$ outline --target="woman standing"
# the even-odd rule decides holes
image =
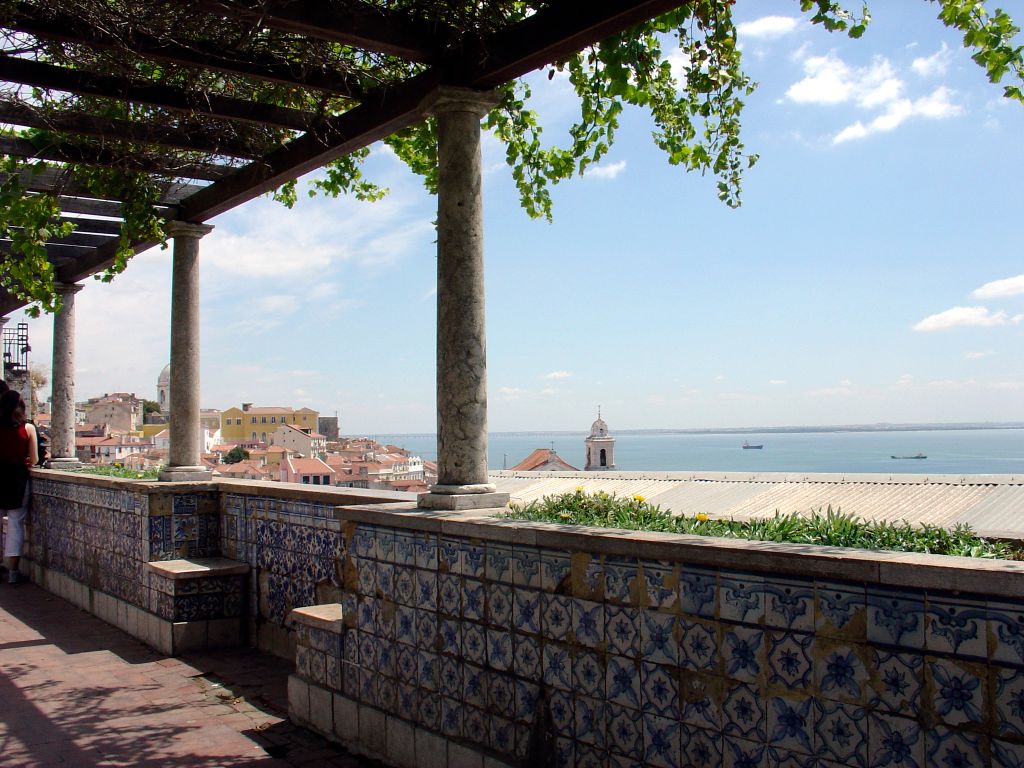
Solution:
[[[25,402],[17,391],[9,390],[0,395],[0,510],[7,510],[7,523],[5,527],[4,555],[8,569],[8,583],[15,584],[25,580],[19,569],[24,536],[24,520],[27,512],[29,497],[29,468],[38,462],[37,441],[34,425],[27,423]]]

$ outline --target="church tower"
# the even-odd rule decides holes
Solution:
[[[166,419],[170,417],[171,406],[170,401],[170,364],[167,364],[162,370],[159,375],[157,385],[157,401],[160,407],[160,413]]]
[[[607,423],[602,419],[599,406],[597,419],[592,425],[590,434],[585,440],[585,454],[586,458],[585,471],[606,471],[616,469],[614,458],[614,449],[615,439],[609,435]]]

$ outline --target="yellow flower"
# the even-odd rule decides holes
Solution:
[[[696,513],[695,517],[698,521],[705,522],[709,520],[709,516],[705,513]]]
[[[641,495],[638,494],[633,496],[633,498],[636,502],[641,503],[645,501],[645,497]]]
[[[582,486],[576,486],[575,491],[577,493],[582,493],[584,489],[583,488]]]

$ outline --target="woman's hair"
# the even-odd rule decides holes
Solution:
[[[9,390],[0,395],[0,426],[10,428],[15,428],[20,426],[26,422],[26,414],[25,404],[19,392],[15,390]]]

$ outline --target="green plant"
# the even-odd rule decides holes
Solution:
[[[156,480],[159,476],[159,469],[147,469],[139,470],[127,468],[116,464],[114,465],[86,465],[77,471],[83,474],[88,474],[129,479],[142,480]]]
[[[839,547],[1020,560],[1024,559],[1024,550],[1008,544],[979,537],[968,525],[959,524],[950,529],[932,525],[913,526],[905,521],[868,521],[829,506],[803,515],[796,512],[745,521],[714,519],[703,513],[690,517],[678,516],[649,503],[641,496],[625,498],[605,493],[588,494],[578,487],[574,492],[544,498],[524,505],[512,504],[505,516],[512,519],[730,538]]]

